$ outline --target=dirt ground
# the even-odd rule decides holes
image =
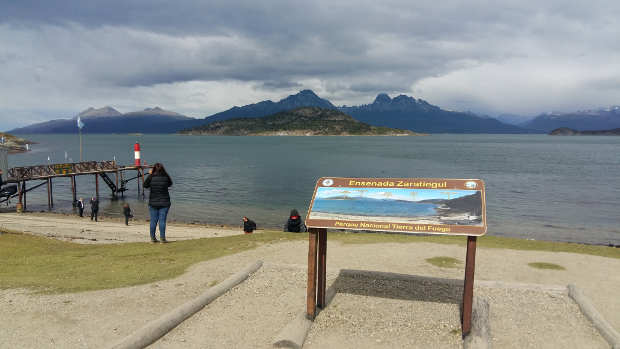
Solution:
[[[155,348],[268,348],[279,331],[305,309],[307,242],[298,241],[263,245],[257,249],[196,264],[180,277],[151,284],[117,289],[58,295],[39,295],[23,289],[0,290],[0,348],[94,348],[105,347],[129,334],[155,318],[201,293],[214,283],[223,280],[258,259],[266,261],[264,266],[246,281],[213,302],[151,346]],[[456,268],[440,268],[425,262],[428,257],[446,256],[464,260],[465,250],[462,246],[422,243],[389,243],[357,245],[328,241],[328,286],[333,285],[337,292],[329,306],[319,314],[306,342],[307,348],[373,348],[377,347],[454,348],[461,346],[458,305],[461,289],[410,282],[343,277],[339,272],[343,269],[374,271],[463,280],[463,264]],[[514,283],[557,285],[576,284],[615,328],[620,330],[620,303],[617,296],[620,289],[620,260],[579,254],[479,248],[477,252],[475,294],[489,299],[491,336],[495,348],[607,348],[606,343],[565,293],[548,291],[494,287],[487,280]],[[539,270],[527,265],[532,262],[547,262],[561,265],[567,270]],[[180,228],[175,235],[188,238],[193,235]],[[111,229],[126,229],[120,222],[110,223]],[[135,235],[145,241],[143,230]]]

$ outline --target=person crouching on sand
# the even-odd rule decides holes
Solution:
[[[293,209],[290,213],[289,217],[286,223],[285,223],[283,231],[286,232],[306,232],[307,230],[305,225],[297,210]]]
[[[160,239],[162,243],[166,243],[165,233],[167,216],[171,203],[170,197],[168,188],[174,184],[161,163],[156,163],[150,171],[149,174],[144,183],[144,188],[150,188],[149,201],[150,223],[150,232],[151,242],[158,242],[155,235],[157,225],[159,222]]]
[[[256,223],[248,218],[249,217],[244,216],[242,219],[243,223],[243,230],[245,234],[251,234],[256,228]]]
[[[132,212],[131,214],[131,209],[128,203],[125,203],[123,206],[123,214],[125,218],[125,224],[128,226],[129,219],[133,217]]]

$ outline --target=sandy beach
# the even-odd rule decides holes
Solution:
[[[54,238],[79,243],[104,243],[143,242],[150,241],[148,222],[132,220],[127,227],[119,218],[105,217],[100,216],[98,222],[91,221],[89,217],[80,217],[73,215],[68,215],[48,213],[0,213],[0,229],[4,229]],[[167,222],[166,237],[172,240],[182,240],[242,234],[241,228],[236,229],[231,227],[199,225]],[[157,234],[159,238],[159,230]]]
[[[50,295],[34,293],[26,289],[0,289],[0,318],[4,319],[0,339],[0,347],[47,348],[71,348],[104,347],[139,328],[144,324],[199,294],[212,285],[259,259],[265,261],[264,268],[187,320],[151,346],[157,348],[270,348],[278,332],[305,309],[307,241],[268,243],[255,249],[193,265],[182,276],[149,284],[115,289]],[[382,348],[386,347],[437,348],[461,348],[458,305],[462,289],[400,281],[342,277],[342,269],[396,273],[450,280],[463,278],[465,250],[463,246],[421,242],[403,243],[348,244],[328,239],[328,287],[333,285],[337,292],[331,304],[318,315],[305,344],[306,348]],[[564,291],[566,284],[576,284],[615,328],[620,330],[620,303],[616,297],[620,288],[620,259],[609,258],[573,253],[481,248],[477,250],[475,294],[490,301],[491,343],[498,348],[609,348],[607,344]],[[30,214],[1,214],[1,225],[7,228],[84,243],[83,234],[92,243],[147,241],[146,223],[128,227],[117,221],[91,223],[61,216]],[[170,240],[221,236],[240,233],[236,230],[185,226],[171,224]],[[439,256],[453,257],[462,262],[454,268],[442,268],[429,264],[426,259]],[[535,269],[529,266],[532,262],[556,263],[566,270]]]

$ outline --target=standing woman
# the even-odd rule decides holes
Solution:
[[[160,239],[162,243],[166,243],[165,233],[167,216],[171,203],[168,189],[172,184],[172,180],[161,163],[156,163],[150,171],[148,176],[145,180],[144,184],[144,188],[150,188],[149,200],[150,222],[150,232],[151,242],[158,242],[155,235],[157,224],[159,222]]]

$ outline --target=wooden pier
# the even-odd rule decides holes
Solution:
[[[122,196],[127,189],[126,184],[133,179],[137,179],[137,184],[138,194],[144,196],[144,170],[152,167],[150,166],[119,166],[115,161],[85,162],[54,164],[10,168],[4,177],[7,184],[13,183],[17,185],[17,191],[14,195],[4,198],[0,198],[0,202],[8,201],[11,198],[18,196],[17,211],[20,212],[26,209],[27,201],[27,192],[47,184],[48,208],[51,210],[54,201],[53,196],[53,180],[57,178],[69,178],[71,182],[73,205],[77,205],[77,198],[76,194],[77,190],[76,176],[93,175],[95,182],[95,195],[99,200],[99,178],[101,177],[110,189],[114,197]],[[126,178],[126,171],[136,171],[136,176],[132,177]],[[28,188],[27,183],[31,181],[44,181]],[[110,178],[109,174],[114,174],[114,181]]]

